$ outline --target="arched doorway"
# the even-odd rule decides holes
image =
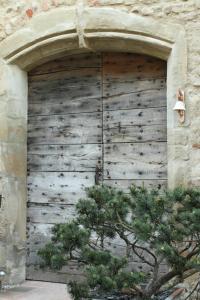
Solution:
[[[51,229],[54,224],[69,221],[75,214],[74,207],[78,200],[85,195],[85,188],[97,184],[104,184],[127,190],[132,183],[159,188],[167,186],[167,140],[166,75],[166,62],[149,56],[127,53],[91,53],[86,54],[72,55],[58,59],[33,69],[29,74],[29,105],[28,128],[28,221],[27,225],[28,233],[27,279],[64,282],[79,273],[75,266],[59,272],[44,272],[39,267],[40,260],[37,256],[37,251],[49,241],[51,234]],[[117,240],[115,246],[117,250]]]
[[[176,115],[172,110],[178,88],[184,89],[187,79],[187,49],[185,32],[182,26],[165,23],[133,14],[110,8],[92,8],[77,5],[71,8],[63,7],[42,13],[28,21],[27,25],[17,31],[0,43],[0,67],[1,71],[0,84],[0,91],[3,104],[1,118],[1,130],[2,152],[1,160],[2,192],[3,199],[1,207],[1,239],[2,247],[0,247],[1,264],[7,272],[6,283],[11,285],[20,283],[24,280],[26,271],[25,264],[26,250],[27,176],[26,138],[27,134],[27,109],[28,99],[27,72],[39,65],[65,55],[90,52],[107,51],[137,53],[144,54],[163,59],[167,62],[167,116],[168,142],[167,147],[168,169],[171,173],[167,180],[170,188],[182,183],[186,184],[190,181],[189,160],[185,160],[185,156],[177,157],[177,141],[180,141],[178,151],[189,151],[190,147],[185,150],[182,139],[186,140],[190,132],[187,124],[179,127]]]

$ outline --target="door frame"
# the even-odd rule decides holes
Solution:
[[[189,184],[189,161],[177,154],[184,150],[188,134],[188,118],[183,126],[178,124],[177,116],[173,111],[174,104],[178,88],[184,89],[187,81],[187,49],[184,29],[180,25],[164,24],[157,21],[111,8],[90,8],[79,2],[74,8],[57,8],[33,17],[24,28],[18,30],[0,43],[0,90],[1,116],[0,120],[1,160],[1,179],[0,183],[3,199],[0,209],[0,268],[5,270],[7,275],[5,282],[10,285],[17,284],[25,280],[26,264],[26,207],[27,193],[26,189],[27,149],[27,115],[28,89],[27,72],[37,65],[68,54],[96,51],[113,51],[145,54],[166,60],[167,64],[167,114],[168,146],[168,185],[172,188],[179,184]]]

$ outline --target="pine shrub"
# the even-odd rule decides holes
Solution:
[[[171,190],[160,191],[155,189],[149,190],[143,187],[131,186],[129,194],[106,186],[93,186],[87,190],[87,197],[79,201],[76,207],[77,215],[74,220],[66,224],[55,225],[52,232],[52,241],[39,251],[39,255],[43,260],[44,264],[52,269],[57,270],[68,264],[70,260],[74,260],[84,268],[85,282],[70,282],[70,288],[75,300],[82,299],[90,299],[92,290],[99,292],[117,292],[141,299],[151,299],[165,288],[184,280],[191,272],[200,271],[200,190],[193,188],[186,189],[181,187]],[[106,241],[117,238],[122,240],[127,250],[123,256],[116,256],[111,249],[107,247]],[[134,256],[149,270],[142,272],[135,268],[127,268],[129,261]],[[160,273],[160,267],[165,263],[167,270],[165,274]]]

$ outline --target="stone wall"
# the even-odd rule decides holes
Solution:
[[[200,46],[199,42],[200,30],[200,0],[107,0],[0,0],[0,46],[22,28],[31,24],[35,17],[44,15],[60,7],[83,7],[105,8],[109,7],[125,12],[130,16],[142,16],[145,24],[157,21],[159,25],[166,24],[165,28],[178,25],[185,30],[188,54],[182,59],[187,61],[187,79],[184,87],[186,94],[186,121],[184,125],[184,130],[178,125],[170,131],[171,127],[168,123],[168,142],[171,146],[168,155],[169,160],[173,157],[172,163],[175,171],[176,184],[199,185],[200,181],[200,136],[199,132],[200,122],[200,99],[199,95],[200,91]],[[16,283],[24,280],[25,226],[26,180],[25,176],[26,170],[26,151],[25,147],[26,135],[26,99],[27,87],[25,83],[26,73],[20,70],[17,66],[7,67],[4,61],[0,60],[0,153],[0,194],[4,196],[0,210],[0,269],[4,268],[9,273],[8,284]],[[170,85],[175,85],[176,77],[176,71],[174,68],[174,77],[168,80],[168,91],[172,90]],[[79,26],[80,33],[79,42],[82,36],[80,21]],[[64,12],[63,16],[69,19],[69,15]],[[20,33],[16,42],[20,44]],[[169,178],[174,176],[170,175],[171,168],[169,168]],[[179,52],[175,55],[178,61]],[[122,43],[123,47],[126,47],[126,43]],[[156,31],[160,34],[159,27]],[[85,18],[89,22],[86,13]],[[125,24],[127,20],[121,20]],[[169,101],[175,102],[174,98]],[[174,95],[174,92],[167,95]],[[169,117],[168,122],[172,122]]]
[[[200,48],[199,44],[200,28],[200,0],[141,0],[83,0],[85,6],[106,7],[111,7],[142,16],[149,19],[153,18],[162,22],[180,24],[185,29],[188,43],[188,76],[186,89],[187,115],[190,122],[188,125],[190,131],[189,140],[183,138],[182,142],[185,146],[185,153],[182,147],[180,152],[177,146],[177,157],[181,156],[185,160],[190,161],[189,165],[189,169],[185,170],[187,177],[184,182],[198,185],[200,182],[200,145],[199,122],[200,100],[199,96],[200,88],[200,69],[199,65],[200,59]],[[12,0],[0,0],[0,41],[1,41],[29,22],[34,16],[59,7],[73,6],[83,1],[81,0],[22,0],[18,1]]]

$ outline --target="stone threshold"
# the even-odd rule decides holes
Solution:
[[[56,300],[72,300],[67,291],[67,286],[64,284],[55,283],[38,281],[25,281],[23,284],[8,290],[2,290],[0,293],[0,299],[3,300]]]

